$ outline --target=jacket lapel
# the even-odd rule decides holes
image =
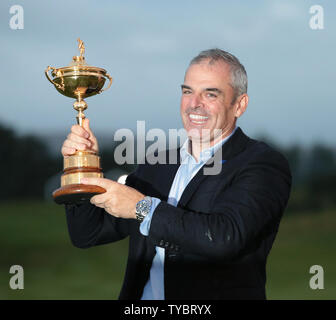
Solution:
[[[224,144],[214,155],[197,173],[194,177],[189,183],[185,189],[179,201],[178,206],[185,207],[187,203],[204,179],[206,179],[209,175],[204,174],[205,166],[210,168],[214,165],[214,161],[219,161],[223,164],[245,149],[247,144],[250,139],[244,134],[242,130],[238,127],[236,131],[229,140],[224,143]],[[218,173],[221,174],[222,170]]]
[[[177,158],[176,164],[172,163],[174,164],[169,163],[169,151],[168,149],[167,160],[166,164],[164,166],[164,170],[161,172],[165,174],[159,176],[159,180],[157,183],[160,187],[160,192],[162,192],[162,198],[166,201],[167,201],[170,190],[176,174],[178,169],[180,165],[180,148],[178,148],[177,151]]]

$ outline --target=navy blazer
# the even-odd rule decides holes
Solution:
[[[287,160],[279,153],[264,143],[248,138],[239,127],[229,140],[214,154],[214,159],[223,162],[219,175],[205,175],[203,169],[211,164],[212,159],[197,173],[185,189],[177,206],[170,205],[166,201],[179,164],[143,164],[138,166],[136,171],[128,176],[127,185],[132,186],[144,194],[162,199],[154,212],[148,237],[139,232],[139,222],[134,219],[116,218],[99,208],[88,203],[66,206],[68,229],[72,243],[77,247],[84,248],[116,241],[129,236],[129,254],[125,276],[119,299],[140,299],[149,276],[149,272],[155,253],[155,246],[165,248],[164,285],[166,299],[265,299],[266,267],[266,260],[275,238],[280,221],[288,201],[291,185],[291,175]]]

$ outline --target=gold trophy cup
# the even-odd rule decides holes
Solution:
[[[72,61],[69,66],[60,68],[55,68],[48,66],[45,72],[47,79],[54,85],[58,92],[68,97],[76,99],[73,105],[74,109],[78,112],[77,117],[77,122],[81,127],[85,118],[84,111],[87,107],[87,103],[82,99],[101,93],[109,88],[112,83],[112,78],[104,69],[87,65],[84,56],[85,47],[83,42],[78,38],[78,47],[80,52],[80,56],[74,56]],[[74,155],[64,157],[64,167],[63,174],[61,178],[61,187],[53,192],[53,197],[56,203],[61,204],[70,204],[82,202],[97,194],[103,193],[107,190],[98,186],[81,184],[80,179],[87,177],[104,177],[100,165],[100,158],[95,152],[77,150]],[[103,89],[106,79],[110,79],[107,88]]]

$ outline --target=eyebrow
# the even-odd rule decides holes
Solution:
[[[222,93],[222,91],[220,89],[216,88],[206,88],[205,91],[209,91],[213,92]]]
[[[205,89],[204,90],[204,91],[208,91],[213,92],[222,93],[222,91],[220,89],[216,88],[207,88]],[[182,91],[183,89],[187,89],[192,90],[192,88],[186,85],[182,84],[181,87]]]
[[[186,85],[182,84],[181,87],[181,89],[190,89],[191,91],[192,88]]]

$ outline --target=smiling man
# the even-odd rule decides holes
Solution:
[[[183,85],[180,111],[184,127],[188,134],[188,138],[179,150],[179,160],[177,164],[143,164],[138,166],[136,171],[129,175],[125,185],[106,179],[83,179],[82,183],[99,185],[106,189],[105,193],[92,197],[88,203],[66,206],[69,234],[74,245],[83,248],[110,243],[130,236],[128,264],[119,299],[265,299],[266,260],[278,230],[279,223],[289,198],[291,183],[291,176],[287,161],[282,155],[264,143],[247,137],[236,124],[237,120],[246,110],[248,103],[246,71],[237,58],[221,49],[213,49],[202,52],[192,60],[186,72]],[[76,149],[98,151],[98,144],[86,118],[83,127],[73,126],[62,148],[63,156],[72,155]],[[207,174],[206,169],[219,164],[221,169],[215,174]]]
[[[235,127],[236,120],[243,114],[247,107],[248,102],[247,89],[247,78],[245,69],[234,57],[228,54],[226,59],[232,60],[230,65],[221,58],[221,51],[211,51],[214,57],[205,58],[208,54],[204,53],[193,59],[186,73],[184,84],[182,85],[181,114],[184,127],[192,143],[193,156],[197,159],[203,146],[212,146],[231,134]],[[234,73],[231,72],[231,68],[236,69]],[[238,82],[238,84],[233,84],[233,81]],[[235,79],[231,79],[233,74]]]

